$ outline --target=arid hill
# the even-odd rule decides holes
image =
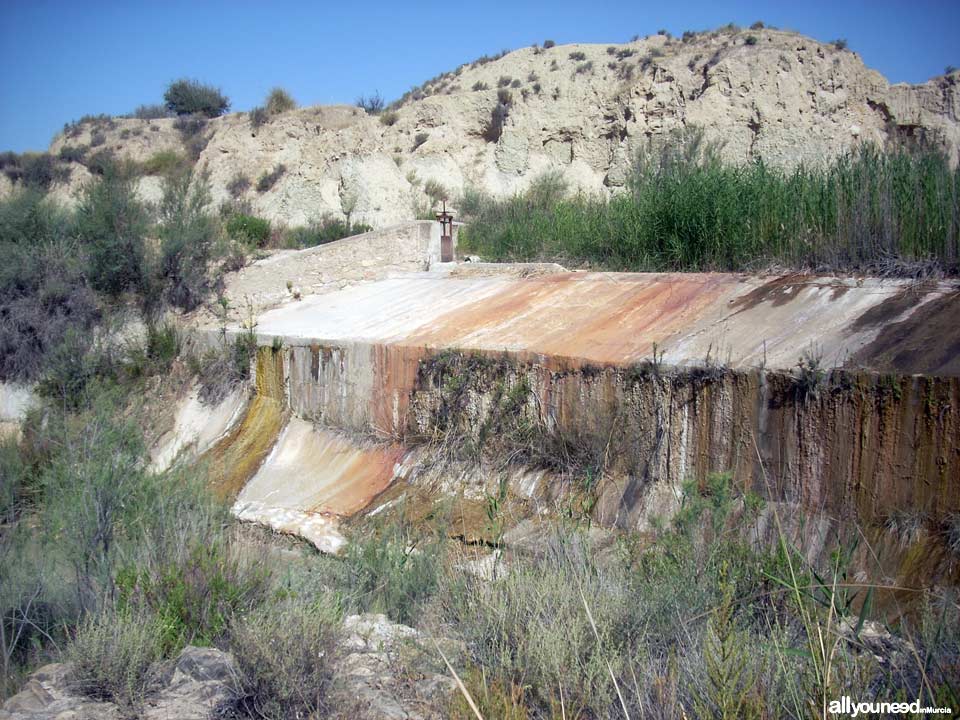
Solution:
[[[724,141],[724,157],[732,162],[759,159],[782,166],[819,162],[862,143],[914,138],[938,143],[955,162],[960,144],[960,74],[954,72],[919,85],[891,84],[841,43],[824,44],[790,31],[728,28],[677,38],[659,34],[619,45],[571,45],[523,48],[495,58],[482,58],[430,80],[379,116],[351,106],[312,106],[279,114],[255,128],[248,113],[236,113],[207,122],[203,128],[175,129],[175,120],[106,119],[81,125],[54,138],[50,150],[91,145],[143,163],[164,150],[193,155],[210,173],[215,204],[234,196],[249,201],[255,214],[294,226],[331,213],[378,227],[412,218],[429,210],[428,188],[436,198],[442,187],[454,198],[469,186],[500,195],[522,190],[539,174],[559,169],[572,187],[605,194],[623,186],[633,154],[649,140],[686,126],[704,127],[708,138]],[[72,164],[71,180],[53,190],[64,199],[90,174],[81,164]],[[157,199],[160,179],[146,175],[139,185],[144,198]],[[282,165],[284,169],[269,189],[257,190],[258,180]]]

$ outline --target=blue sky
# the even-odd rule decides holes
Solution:
[[[557,0],[541,3],[489,1],[404,3],[386,0],[322,2],[222,0],[118,1],[0,0],[0,150],[42,150],[65,122],[89,113],[123,114],[140,104],[160,102],[168,81],[185,75],[220,86],[232,101],[232,110],[245,110],[260,103],[271,86],[284,85],[301,104],[352,102],[359,95],[379,91],[388,101],[426,79],[479,56],[544,41],[614,43],[664,28],[679,36],[683,31],[709,29],[731,22],[746,26],[758,19],[826,41],[843,36],[866,63],[894,81],[921,82],[942,72],[946,64],[960,65],[960,3],[955,0],[918,0],[731,2],[688,0],[610,2],[603,0]]]

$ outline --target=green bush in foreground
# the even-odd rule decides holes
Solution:
[[[537,182],[526,194],[498,201],[471,191],[464,196],[461,209],[469,224],[460,236],[463,249],[496,260],[553,260],[614,270],[647,271],[750,271],[773,265],[882,274],[912,274],[934,266],[950,274],[960,273],[960,169],[951,169],[946,157],[937,151],[896,149],[881,151],[867,145],[820,168],[802,166],[787,172],[759,162],[734,167],[720,162],[718,148],[696,133],[672,138],[672,142],[640,154],[630,170],[626,191],[608,200],[585,197],[544,197]]]
[[[269,603],[245,615],[237,616],[230,628],[230,644],[240,667],[241,705],[255,717],[297,717],[320,716],[331,709],[329,695],[332,687],[337,659],[336,646],[340,617],[333,604],[324,596],[313,600],[286,598],[277,603]]]

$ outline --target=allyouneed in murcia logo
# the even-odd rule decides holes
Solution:
[[[843,696],[838,700],[830,701],[828,708],[828,712],[833,715],[847,715],[852,717],[877,715],[918,714],[953,715],[951,707],[936,707],[922,706],[919,699],[911,703],[903,702],[855,702],[848,696]]]

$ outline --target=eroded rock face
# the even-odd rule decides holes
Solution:
[[[781,166],[820,162],[863,143],[923,137],[942,146],[956,163],[960,139],[960,74],[954,72],[919,85],[889,84],[879,73],[866,67],[857,54],[793,33],[765,29],[701,33],[686,42],[657,35],[621,45],[572,45],[517,50],[495,60],[465,66],[430,81],[399,109],[391,125],[350,106],[309,107],[283,114],[255,129],[244,112],[209,121],[201,134],[209,140],[198,161],[210,174],[214,205],[232,198],[226,185],[239,174],[251,182],[240,196],[258,215],[294,226],[328,215],[365,222],[377,228],[411,218],[430,204],[423,190],[429,179],[444,185],[454,198],[467,186],[502,195],[522,191],[543,172],[561,171],[573,189],[606,194],[623,187],[630,158],[649,141],[684,126],[702,126],[708,138],[724,142],[723,157],[736,163],[758,159]],[[184,139],[171,120],[119,119],[101,127],[102,147],[141,163],[160,151],[186,152]],[[509,112],[497,143],[483,138],[500,90],[510,94]],[[92,129],[84,127],[73,137],[57,136],[50,147],[56,154],[64,144],[83,145],[93,141]],[[257,179],[281,163],[287,170],[272,188],[258,193]],[[156,189],[146,184],[143,194],[155,198]]]
[[[413,628],[391,622],[384,614],[365,614],[346,617],[344,624],[343,656],[338,665],[338,681],[341,685],[344,706],[354,711],[356,716],[372,720],[422,720],[442,718],[455,684],[449,676],[438,672],[429,672],[429,664],[417,663],[418,669],[428,669],[412,678],[404,673],[398,661],[402,653],[406,655],[429,653],[428,640]],[[440,657],[434,652],[431,658],[434,664]],[[444,653],[452,654],[449,647]]]
[[[157,689],[148,696],[139,716],[147,720],[206,720],[219,716],[221,710],[231,705],[236,698],[237,672],[232,655],[213,648],[200,648],[188,646],[160,678]],[[42,667],[31,675],[21,692],[8,699],[0,710],[0,720],[118,720],[127,717],[116,704],[93,699],[80,694],[73,688],[70,665],[65,664],[53,664]]]

